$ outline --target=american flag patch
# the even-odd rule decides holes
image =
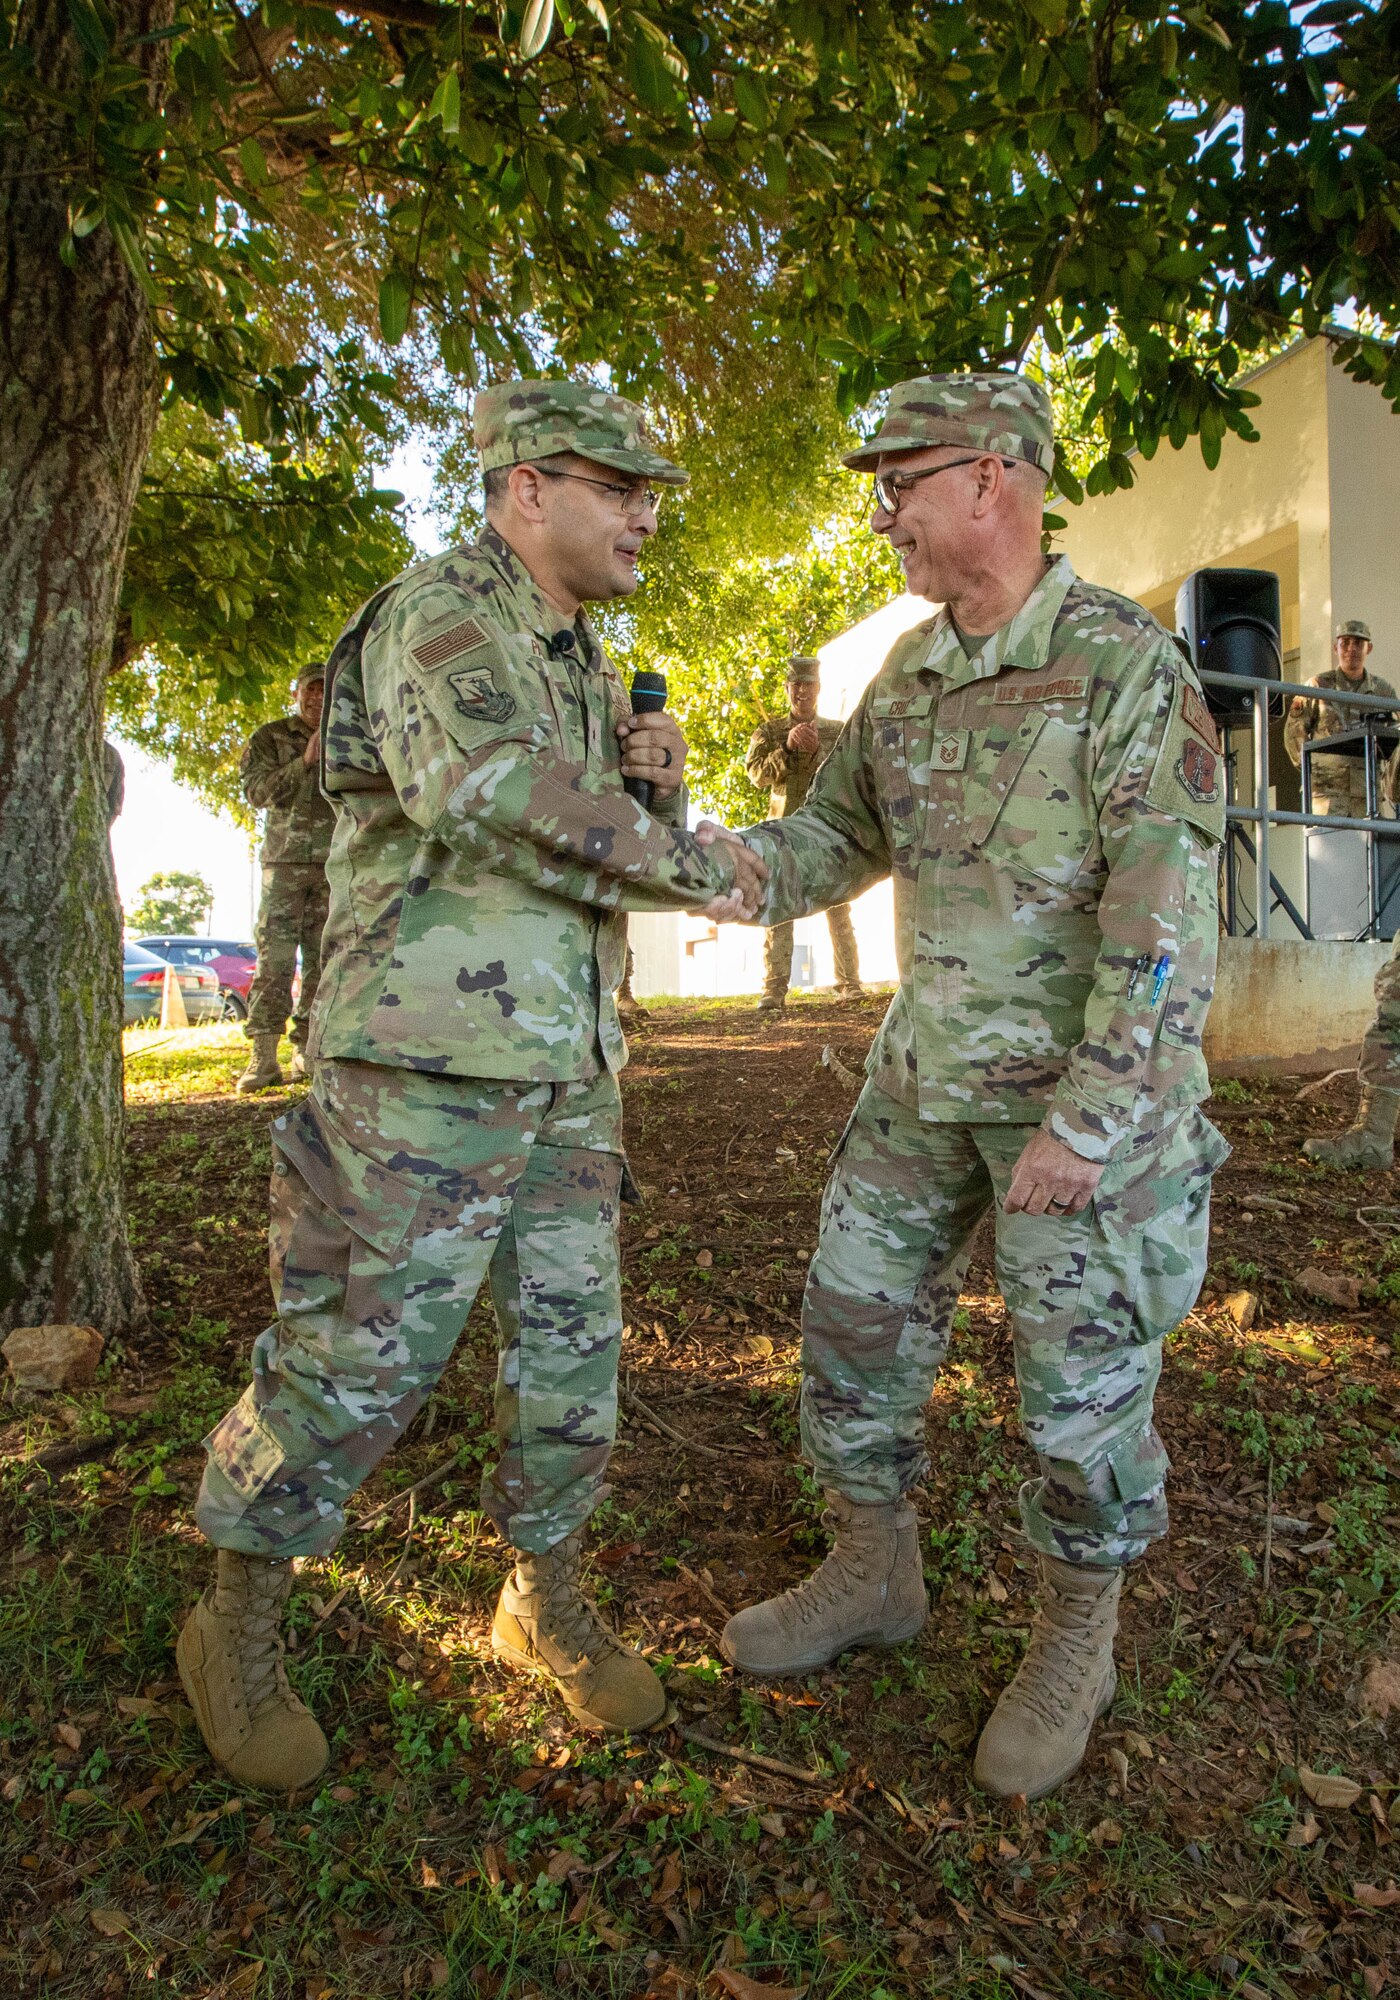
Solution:
[[[434,669],[466,653],[477,649],[489,643],[488,635],[473,618],[465,618],[443,631],[409,648],[412,657],[421,668]]]

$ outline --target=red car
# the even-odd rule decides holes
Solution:
[[[215,971],[224,1001],[222,1019],[240,1020],[246,1017],[248,993],[256,972],[257,955],[255,946],[249,942],[193,936],[141,937],[137,942],[178,966],[205,966]]]

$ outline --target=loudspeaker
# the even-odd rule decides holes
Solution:
[[[1199,673],[1214,672],[1281,680],[1281,618],[1279,580],[1275,573],[1255,569],[1199,569],[1185,578],[1176,598],[1176,619],[1188,655]],[[1209,708],[1217,719],[1228,724],[1247,722],[1253,710],[1253,690],[1206,685],[1204,689]],[[1270,714],[1282,713],[1282,696],[1269,695]]]

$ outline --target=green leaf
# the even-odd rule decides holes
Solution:
[[[256,139],[249,137],[243,140],[239,148],[239,160],[245,177],[252,186],[259,187],[266,185],[270,177],[265,154]]]
[[[750,71],[741,69],[734,74],[733,83],[735,102],[740,113],[749,124],[760,130],[766,129],[772,119],[768,93],[762,81]]]
[[[411,287],[407,276],[401,270],[395,269],[386,274],[380,284],[378,302],[380,328],[386,344],[393,348],[401,342],[407,330],[411,307]]]
[[[526,61],[538,56],[548,44],[554,21],[554,0],[529,0],[524,13],[519,44],[521,55]]]
[[[443,75],[438,84],[429,107],[429,119],[437,118],[444,133],[456,134],[459,130],[461,121],[461,94],[459,77],[455,67]]]
[[[92,0],[67,0],[68,12],[75,39],[93,64],[100,64],[106,61],[111,49],[111,32],[109,23]]]

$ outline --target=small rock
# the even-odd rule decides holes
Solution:
[[[90,1326],[53,1324],[14,1329],[0,1346],[17,1388],[50,1393],[80,1389],[92,1385],[105,1343],[100,1333]]]
[[[1256,1318],[1259,1302],[1258,1295],[1248,1290],[1242,1289],[1227,1294],[1223,1301],[1224,1309],[1239,1330],[1246,1331],[1252,1327]]]
[[[1355,1310],[1362,1305],[1364,1288],[1361,1278],[1325,1272],[1310,1265],[1300,1272],[1298,1282],[1301,1288],[1311,1296],[1327,1303],[1333,1304],[1344,1310]]]

